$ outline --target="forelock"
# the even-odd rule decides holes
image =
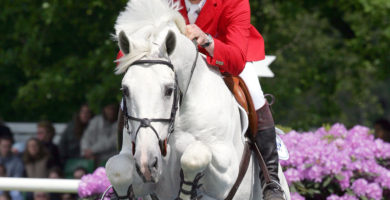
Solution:
[[[130,53],[117,60],[118,64],[116,71],[117,74],[124,73],[133,62],[149,54],[152,48],[151,45],[150,37],[159,33],[165,28],[174,24],[181,33],[185,33],[185,23],[184,19],[178,11],[181,8],[180,1],[166,0],[130,0],[127,4],[124,11],[121,12],[118,17],[115,24],[115,32],[114,39],[117,40],[120,32],[123,31],[129,39],[131,44]]]

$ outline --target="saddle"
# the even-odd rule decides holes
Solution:
[[[248,89],[244,81],[238,76],[233,76],[229,74],[225,73],[222,75],[226,85],[232,93],[239,104],[243,107],[246,112],[248,116],[249,123],[248,130],[246,133],[246,137],[253,138],[255,138],[257,133],[257,116],[256,111],[254,107],[254,104],[251,97]]]

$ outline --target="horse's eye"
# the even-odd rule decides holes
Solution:
[[[171,96],[174,90],[174,88],[170,87],[169,87],[165,89],[165,96]]]

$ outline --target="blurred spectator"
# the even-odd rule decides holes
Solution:
[[[2,192],[4,193],[0,194],[0,200],[12,200],[11,195],[7,192]]]
[[[11,138],[12,138],[12,141],[14,141],[13,135],[9,127],[8,127],[2,123],[0,121],[0,138],[6,137]]]
[[[116,153],[117,129],[117,124],[118,104],[109,104],[104,107],[102,115],[95,116],[90,122],[82,138],[81,143],[82,154],[85,158],[90,159],[94,159],[97,164],[100,165],[113,155]]]
[[[54,144],[52,140],[53,140],[55,133],[55,129],[51,122],[47,121],[42,121],[38,123],[37,128],[37,139],[41,141],[47,149],[54,165],[62,167],[60,166],[63,166],[61,164],[59,151],[57,145]]]
[[[73,120],[69,122],[61,137],[59,145],[59,149],[61,154],[62,160],[64,161],[70,158],[76,158],[81,156],[80,149],[80,145],[81,139],[90,119],[91,119],[92,115],[92,113],[87,104],[83,104],[77,114],[73,117]]]
[[[10,129],[11,128],[7,127],[4,123],[3,124],[0,118],[0,138],[7,137],[8,137],[12,138],[13,144],[12,148],[11,149],[12,153],[17,154],[23,153],[22,152],[24,148],[24,142],[22,142],[14,143],[14,138],[13,134]]]
[[[49,200],[49,194],[44,192],[34,192],[34,200]]]
[[[375,133],[375,137],[380,138],[386,142],[390,142],[390,124],[389,120],[385,119],[381,118],[383,119],[376,120],[374,124]]]
[[[59,179],[63,178],[63,173],[61,169],[62,168],[60,168],[56,166],[49,169],[49,171],[48,178],[52,178]]]
[[[86,173],[87,175],[87,170],[83,167],[78,167],[74,170],[73,174],[73,178],[76,179],[81,179],[81,177],[85,175]]]
[[[44,178],[48,177],[48,168],[49,168],[51,164],[49,158],[50,160],[50,156],[47,151],[47,150],[39,140],[35,138],[31,138],[27,141],[26,150],[23,155],[23,159],[25,166],[27,177],[32,178]]]
[[[61,169],[62,168],[56,167],[52,167],[51,169],[50,167],[48,178],[59,179],[63,178],[63,173]],[[50,199],[53,200],[61,199],[62,194],[60,193],[49,193]]]
[[[2,164],[0,164],[0,177],[6,177],[7,176],[6,173],[6,169],[4,165]]]
[[[2,137],[4,138],[0,138],[0,164],[3,164],[5,167],[7,172],[7,176],[10,177],[22,177],[24,169],[23,168],[23,163],[21,159],[17,156],[12,154],[11,149],[13,142],[13,138],[9,137]]]
[[[61,200],[76,200],[77,196],[74,194],[64,193],[66,194],[62,194],[61,196]]]
[[[22,194],[18,191],[0,191],[0,200],[3,199],[22,200],[24,199]],[[6,169],[4,165],[0,164],[0,177],[6,177]]]
[[[15,142],[12,147],[12,150],[11,150],[13,154],[18,155],[20,157],[22,157],[23,152],[24,152],[26,147],[26,143],[23,141],[18,141],[20,142]]]

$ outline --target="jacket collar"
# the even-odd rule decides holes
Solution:
[[[213,20],[216,13],[216,10],[219,5],[216,0],[206,0],[205,4],[202,8],[196,21],[195,20],[195,24],[199,26],[199,27],[203,27],[211,21]],[[184,0],[180,0],[181,2],[181,7],[182,7],[179,12],[180,12],[185,19],[187,25],[189,22],[186,8]]]

